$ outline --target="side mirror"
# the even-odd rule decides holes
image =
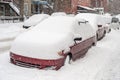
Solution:
[[[82,37],[79,37],[74,39],[75,44],[77,44],[77,41],[81,41],[82,39]]]
[[[81,25],[79,24],[83,23],[85,24],[89,22],[87,21],[79,21],[78,24]]]
[[[98,27],[102,27],[102,25],[98,25]]]
[[[85,21],[85,24],[89,22],[87,21]]]

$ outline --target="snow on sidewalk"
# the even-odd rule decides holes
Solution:
[[[22,27],[23,23],[3,23],[5,24],[0,24],[0,54],[1,52],[2,51],[10,49],[11,44],[12,42],[15,38],[17,36],[21,33],[24,32],[23,28]]]
[[[115,35],[113,36],[111,35],[113,40],[114,40],[113,44],[111,39],[111,43],[109,47],[108,45],[110,51],[114,53],[109,55],[111,55],[109,62],[105,65],[106,66],[102,68],[101,71],[98,72],[96,76],[95,80],[120,80],[120,35],[119,37],[120,31],[115,32],[119,35]]]
[[[88,52],[85,57],[80,59],[75,62],[72,62],[72,64],[67,64],[61,68],[61,69],[57,71],[51,70],[42,70],[26,68],[21,67],[11,64],[9,58],[9,51],[4,53],[5,54],[0,54],[0,80],[109,80],[108,78],[112,77],[111,78],[110,80],[119,80],[118,78],[120,75],[120,68],[119,70],[120,62],[119,64],[120,56],[120,49],[119,51],[120,45],[120,31],[116,31],[112,30],[112,32],[106,35],[106,37],[102,39],[102,40],[98,42],[96,46],[92,47]],[[118,66],[114,66],[117,64],[118,64]],[[118,76],[113,76],[116,75]],[[114,69],[115,68],[117,69]],[[113,72],[110,72],[111,71]]]

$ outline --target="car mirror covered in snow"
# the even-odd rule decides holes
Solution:
[[[82,39],[82,37],[77,37],[79,38],[74,38],[75,45],[76,43],[77,45],[77,41],[81,41]]]

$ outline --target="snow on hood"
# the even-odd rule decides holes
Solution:
[[[35,58],[48,59],[56,59],[62,57],[57,54],[57,53],[63,50],[69,49],[69,47],[73,45],[74,34],[72,32],[73,29],[71,28],[74,26],[69,26],[72,24],[73,20],[73,18],[70,18],[64,19],[64,17],[54,18],[50,17],[52,18],[47,19],[49,20],[44,21],[40,24],[39,24],[35,27],[29,31],[20,35],[21,36],[17,37],[12,46],[11,51],[11,52],[21,55]],[[61,21],[63,22],[61,25]],[[55,20],[56,19],[58,20]]]
[[[72,45],[73,38],[74,37],[70,35],[72,34],[61,34],[47,33],[41,32],[43,33],[35,32],[30,32],[23,34],[16,39],[13,44],[11,50],[11,52],[21,55],[35,58],[50,59],[56,59],[61,57],[57,54],[57,53],[65,49],[69,48],[70,45]]]
[[[45,14],[36,14],[32,16],[24,22],[24,26],[35,26],[36,25],[40,22],[49,17],[49,15]]]

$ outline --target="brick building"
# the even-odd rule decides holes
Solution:
[[[94,12],[94,9],[93,8],[105,10],[103,11],[107,12],[108,10],[108,1],[110,0],[0,0],[0,2],[13,2],[13,3],[18,9],[19,14],[23,14],[27,16],[31,16],[33,14],[46,13],[51,14],[52,12],[56,12],[60,11],[58,12],[62,11],[60,12],[72,13],[76,14],[78,11],[82,12],[80,11],[85,12]],[[12,9],[13,11],[15,10],[11,8],[11,9],[9,9],[10,14],[12,13],[13,15]],[[0,10],[5,10],[4,9],[4,7],[2,6]],[[0,14],[4,14],[2,13],[3,11],[0,11]],[[7,9],[10,6],[6,6]],[[7,14],[5,15],[8,15],[8,13],[4,11]],[[18,15],[18,13],[13,13],[16,14]],[[23,3],[20,3],[21,2]]]
[[[77,13],[78,8],[79,9],[83,9],[84,12],[89,12],[93,11],[94,13],[94,9],[91,8],[95,8],[99,9],[97,8],[101,9],[102,8],[106,13],[108,9],[107,5],[108,7],[108,0],[55,0],[55,7],[54,5],[55,9],[54,7],[55,11],[62,11],[68,13]]]
[[[92,6],[91,2],[92,4],[91,0],[58,0],[60,1],[56,0],[55,1],[55,7],[54,5],[55,9],[54,7],[55,11],[62,11],[68,13],[72,13],[76,14],[78,9],[81,9],[78,7],[82,7],[82,9],[84,5],[85,7],[83,8],[87,7],[89,7],[89,9],[89,11],[91,7],[92,8]],[[87,9],[88,9],[88,8],[87,8]],[[92,9],[91,9],[91,10],[92,10]]]
[[[104,11],[107,12],[108,10],[109,0],[92,0],[92,7],[97,8],[104,8]]]

